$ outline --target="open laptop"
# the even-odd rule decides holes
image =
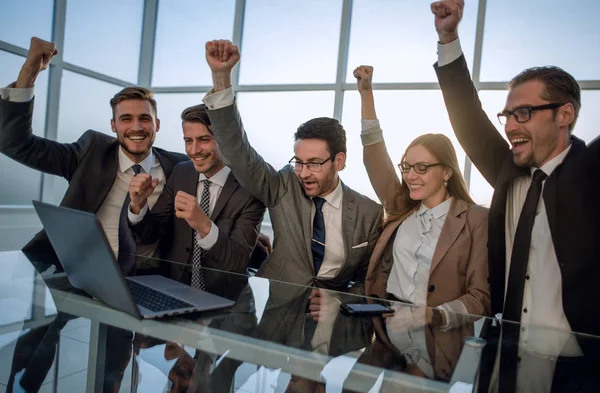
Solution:
[[[94,214],[40,202],[33,200],[33,204],[71,284],[75,287],[102,301],[111,307],[141,319],[148,319],[200,311],[215,310],[232,306],[234,302],[230,300],[208,293],[159,275],[124,277],[104,232],[99,222]]]

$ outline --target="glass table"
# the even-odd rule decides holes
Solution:
[[[228,309],[175,316],[153,320],[141,320],[112,308],[74,288],[65,275],[33,264],[19,251],[0,253],[3,274],[0,283],[0,390],[19,392],[233,392],[247,393],[260,392],[466,392],[477,391],[480,371],[493,372],[493,355],[483,356],[494,341],[478,338],[482,325],[492,329],[501,321],[479,316],[465,316],[475,327],[473,336],[440,341],[426,322],[427,308],[392,301],[385,303],[395,311],[383,317],[350,316],[340,312],[340,305],[346,303],[377,303],[378,299],[275,281],[259,277],[205,269],[208,291],[234,301],[235,305]],[[531,347],[550,348],[565,335],[542,327],[521,326],[535,342]],[[544,363],[538,359],[525,371],[535,385],[551,385],[555,368],[544,368]],[[384,337],[392,337],[396,350],[391,350],[379,339],[374,339],[374,331],[384,328]],[[320,297],[321,309],[318,316],[310,314],[309,297]],[[598,338],[573,334],[572,339],[597,345]]]

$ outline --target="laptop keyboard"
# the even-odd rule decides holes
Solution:
[[[136,303],[154,312],[159,312],[184,308],[193,307],[192,304],[179,300],[154,289],[130,280],[125,280],[128,284],[131,293]]]

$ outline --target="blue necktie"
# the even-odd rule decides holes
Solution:
[[[123,273],[126,276],[132,273],[135,267],[136,255],[135,257],[136,247],[136,243],[132,232],[129,226],[128,217],[128,213],[130,201],[130,196],[128,191],[120,213],[118,236],[119,243],[118,250],[118,257],[117,259]],[[142,168],[138,163],[132,166],[135,175],[139,174]]]
[[[324,259],[325,247],[325,227],[324,218],[322,210],[323,204],[325,203],[325,199],[318,197],[312,198],[316,208],[313,224],[312,251],[315,275],[317,275]]]

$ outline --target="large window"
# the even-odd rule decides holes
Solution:
[[[600,80],[600,69],[597,65],[600,61],[600,30],[596,19],[593,15],[600,13],[600,1],[582,1],[570,2],[567,12],[564,2],[559,0],[493,0],[487,1],[481,77],[485,81],[501,81],[508,80],[522,70],[531,66],[551,64],[559,66],[567,70],[579,80]]]
[[[52,35],[52,19],[54,4],[54,0],[30,0],[26,1],[8,0],[0,1],[0,14],[2,21],[0,24],[0,40],[20,47],[27,48],[32,36],[36,36],[45,40],[50,40]],[[6,69],[2,66],[2,78]]]
[[[206,63],[204,54],[205,42],[214,39],[232,39],[234,20],[235,0],[212,1],[206,0],[180,0],[176,1],[159,1],[158,16],[156,30],[156,40],[153,63],[152,86],[195,86],[208,85],[212,83],[210,71]],[[209,13],[211,17],[202,16]]]
[[[135,84],[138,79],[139,56],[142,28],[143,0],[79,0],[67,2],[64,51],[64,61]]]
[[[314,83],[335,83],[339,41],[342,4],[342,0],[307,0],[299,2],[272,0],[247,0],[246,4],[243,37],[243,52],[249,54],[242,57],[240,73],[240,84],[291,84]]]
[[[403,0],[354,0],[351,24],[350,46],[346,79],[350,83],[354,82],[352,71],[359,65],[373,65],[377,71],[377,82],[432,82],[437,81],[432,65],[437,60],[436,51],[437,35],[433,26],[433,19],[428,1]],[[467,0],[461,30],[461,45],[470,64],[473,58],[477,9],[477,1]]]

